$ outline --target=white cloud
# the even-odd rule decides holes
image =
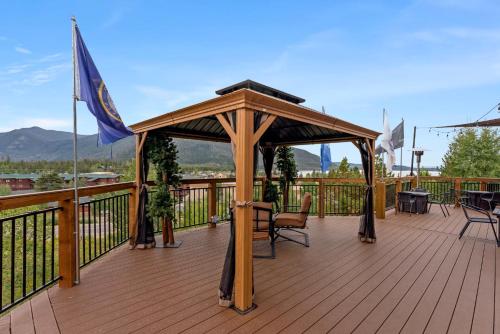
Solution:
[[[472,42],[495,42],[500,40],[500,29],[488,29],[468,27],[448,27],[432,30],[420,30],[406,35],[410,41],[415,40],[434,43],[441,42],[453,42],[453,40],[469,40]]]
[[[322,31],[310,35],[301,41],[290,45],[283,50],[274,61],[271,61],[270,65],[265,68],[264,72],[277,72],[286,69],[291,61],[292,61],[295,54],[305,52],[312,52],[316,49],[324,49],[325,47],[330,48],[335,45],[340,36],[339,32],[335,29],[330,29]]]
[[[28,68],[31,66],[28,64],[19,64],[17,65],[11,65],[6,67],[5,73],[8,74],[18,74],[23,72]]]
[[[56,54],[51,54],[43,57],[38,60],[38,62],[42,63],[47,62],[51,62],[62,59],[63,54],[61,53],[54,53]]]
[[[68,62],[62,63],[49,66],[45,68],[36,70],[32,72],[25,78],[19,83],[32,86],[37,86],[45,83],[53,81],[58,75],[64,72],[72,67],[72,64]]]
[[[32,53],[31,50],[28,49],[23,47],[18,46],[14,48],[15,51],[22,54],[30,54]]]
[[[188,104],[212,97],[212,92],[217,89],[214,87],[199,87],[199,88],[187,91],[173,90],[165,89],[157,86],[139,85],[135,88],[145,96],[151,99],[159,102],[161,106],[168,108],[176,108],[188,105]],[[167,112],[167,110],[162,112]]]
[[[45,129],[58,130],[71,130],[72,126],[72,120],[70,119],[41,118],[26,117],[9,117],[7,122],[3,123],[0,128],[0,132],[7,132],[15,129],[36,126],[41,127]]]
[[[23,126],[27,127],[32,126],[37,126],[48,129],[65,129],[71,127],[72,123],[72,119],[63,119],[43,118],[23,118],[22,121]]]

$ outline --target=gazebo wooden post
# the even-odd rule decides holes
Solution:
[[[252,308],[252,291],[253,287],[252,280],[253,276],[252,269],[252,209],[251,202],[253,198],[253,165],[254,115],[253,110],[244,108],[236,111],[237,118],[236,123],[236,183],[235,236],[236,240],[235,255],[235,306],[238,311],[245,312]]]
[[[368,139],[369,153],[371,157],[370,162],[371,160],[370,170],[372,174],[370,186],[374,187],[376,182],[375,180],[376,176],[376,172],[375,153],[375,139]],[[373,207],[375,208],[375,202]],[[374,195],[374,199],[375,201],[375,197]],[[370,214],[374,214],[373,212]],[[384,213],[385,215],[385,210]]]
[[[141,155],[145,142],[148,133],[146,130],[145,132],[136,134],[135,157],[136,161],[135,162],[136,175],[135,176],[135,196],[130,197],[135,201],[129,204],[135,206],[134,216],[129,217],[129,247],[134,249],[137,231],[137,217],[140,201],[140,193],[142,185],[141,176],[141,168],[142,160]]]

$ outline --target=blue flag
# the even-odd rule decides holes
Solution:
[[[116,109],[105,85],[85,45],[77,26],[75,25],[74,37],[75,45],[75,84],[76,98],[80,101],[85,101],[90,111],[97,118],[99,142],[102,144],[109,144],[133,134],[128,127],[126,127]]]
[[[331,156],[329,144],[321,144],[320,160],[321,164],[321,169],[323,173],[327,172],[332,162],[331,160]]]

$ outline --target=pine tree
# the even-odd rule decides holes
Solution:
[[[448,150],[443,159],[442,173],[444,176],[459,177],[500,177],[500,136],[497,130],[485,128],[480,132],[474,129],[465,129],[460,131],[449,145]]]
[[[280,189],[283,195],[283,201],[284,209],[286,210],[288,206],[289,198],[289,188],[291,184],[295,184],[295,181],[298,176],[298,173],[296,163],[294,159],[294,154],[292,148],[287,146],[280,146],[277,150],[276,156],[277,158],[276,162],[276,166],[280,174],[279,179]]]

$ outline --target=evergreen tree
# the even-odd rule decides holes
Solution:
[[[479,132],[475,129],[468,128],[460,131],[449,145],[448,150],[443,159],[442,175],[453,177],[500,177],[500,136],[497,130],[486,128]]]
[[[276,156],[276,167],[280,173],[279,182],[281,191],[283,195],[283,201],[284,209],[286,210],[288,206],[289,198],[289,189],[290,185],[295,183],[296,178],[298,177],[298,173],[296,163],[294,159],[294,155],[292,147],[285,146],[281,146],[277,149]]]
[[[54,172],[49,172],[42,174],[35,182],[35,189],[39,191],[45,191],[56,190],[64,188],[64,179]]]
[[[149,203],[148,214],[152,217],[166,218],[172,220],[174,217],[173,204],[173,200],[170,193],[170,187],[178,187],[180,183],[180,168],[176,161],[178,152],[175,144],[171,138],[161,135],[149,135],[146,141],[149,160],[153,165],[156,171],[155,179],[155,183],[157,190],[153,195]]]

